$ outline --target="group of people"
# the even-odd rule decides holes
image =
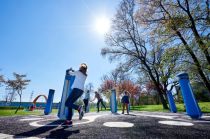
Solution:
[[[79,106],[75,104],[74,104],[77,100],[77,99],[81,97],[84,91],[84,86],[87,76],[87,65],[84,63],[82,63],[79,68],[79,70],[75,71],[70,68],[71,69],[66,70],[66,74],[69,75],[75,76],[74,83],[73,81],[72,87],[72,91],[70,95],[68,97],[65,103],[65,106],[68,107],[68,116],[63,124],[63,125],[68,126],[72,126],[72,115],[73,109],[77,110],[79,114],[79,120],[81,120],[82,119],[84,115],[83,106]],[[126,106],[127,112],[129,114],[128,108],[129,100],[129,94],[126,90],[125,92],[125,95],[123,96],[121,101],[123,105],[123,109],[122,113],[124,114],[124,110]],[[89,102],[93,102],[96,98],[98,100],[97,103],[97,110],[99,113],[99,106],[100,102],[101,104],[106,110],[106,107],[103,102],[103,100],[99,92],[95,91],[95,95],[94,99]],[[84,110],[85,108],[85,112],[87,112],[87,108],[89,101],[90,95],[90,91],[88,90],[85,94],[85,96],[83,100],[85,105]]]

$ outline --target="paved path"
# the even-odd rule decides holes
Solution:
[[[210,115],[205,115],[199,120],[194,120],[189,117],[183,113],[182,114],[178,113],[147,112],[133,112],[129,115],[116,114],[112,114],[109,112],[102,112],[98,113],[90,113],[86,114],[84,118],[80,122],[78,119],[78,115],[75,115],[73,121],[73,127],[69,128],[65,128],[61,126],[62,120],[57,119],[56,115],[44,116],[28,116],[6,117],[0,117],[0,138],[32,138],[86,138],[94,139],[99,138],[117,139],[142,138],[206,138],[210,138]]]

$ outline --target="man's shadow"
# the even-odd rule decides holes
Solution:
[[[76,129],[78,130],[73,130],[73,127],[65,127],[55,130],[51,131],[49,135],[45,137],[48,138],[60,138],[65,139],[71,136],[71,135],[80,133],[80,130]],[[66,129],[68,130],[65,130]]]
[[[20,133],[15,135],[14,138],[27,137],[36,137],[40,135],[41,134],[49,132],[50,133],[46,134],[46,137],[55,138],[67,138],[73,134],[80,133],[80,131],[78,130],[64,130],[68,127],[62,127],[56,130],[52,130],[58,127],[65,121],[63,120],[57,120],[55,121],[54,121],[50,123],[49,123],[45,126],[40,127],[32,130]],[[67,128],[71,128],[73,127],[69,127]],[[54,125],[56,126],[53,126]],[[50,131],[51,130],[53,131]]]
[[[125,114],[123,115],[133,116],[137,116],[134,114]]]

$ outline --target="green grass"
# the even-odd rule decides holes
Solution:
[[[13,110],[7,110],[1,109],[0,112],[0,116],[10,116],[27,115],[43,115],[45,111],[41,110],[27,111],[23,110],[19,110],[17,114],[13,114],[15,113],[15,110],[11,109]],[[167,112],[170,110],[164,110],[162,106],[163,105],[142,105],[138,106],[131,106],[131,112],[132,110],[139,111],[151,111],[149,112],[156,111],[163,112]],[[198,103],[200,108],[203,113],[210,113],[210,102],[202,102]],[[185,112],[184,104],[176,104],[178,112]],[[97,108],[93,107],[91,107],[90,112],[96,112],[97,110]],[[52,112],[53,114],[57,114],[58,113],[58,109],[53,109]],[[120,107],[118,107],[118,111],[120,111],[123,109]],[[109,109],[108,107],[106,111],[110,111],[110,107]],[[105,111],[104,109],[101,111]]]
[[[37,110],[31,111],[19,110],[15,115],[15,111],[17,110],[0,110],[0,116],[12,116],[27,115],[42,115],[43,114],[43,110]]]
[[[164,110],[162,106],[163,105],[141,105],[139,106],[131,106],[131,110],[142,111],[159,111],[166,112],[170,110]],[[210,102],[199,102],[198,104],[200,108],[203,113],[210,113]],[[179,112],[185,112],[184,104],[176,104],[177,110]]]
[[[198,104],[200,108],[203,113],[210,113],[210,102],[201,102],[203,103],[198,103]]]
[[[162,105],[141,105],[139,106],[131,106],[130,108],[132,112],[132,110],[139,111],[151,111],[149,112],[156,111],[166,112],[170,110],[164,110]]]

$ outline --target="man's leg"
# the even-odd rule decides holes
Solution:
[[[122,103],[123,105],[122,114],[124,114],[125,104],[126,103]]]
[[[69,107],[68,110],[67,120],[71,120],[72,118],[72,113],[73,115],[72,108]]]
[[[87,99],[87,106],[86,109],[88,113],[90,109],[89,103],[89,99]]]
[[[129,114],[128,106],[127,102],[125,105],[126,105],[127,114]]]
[[[97,105],[97,112],[99,112],[99,106],[100,100],[98,100]]]
[[[84,99],[85,107],[85,112],[87,112],[88,100],[89,99]]]
[[[101,99],[101,103],[102,105],[105,109],[106,111],[106,107],[104,103],[103,104],[103,99]]]
[[[78,89],[73,89],[71,93],[67,99],[65,105],[66,106],[70,109],[72,110],[73,109],[78,110],[79,108],[79,106],[74,104],[75,101],[82,95],[83,91]],[[67,116],[70,116],[68,117],[71,121],[72,117],[72,114]]]
[[[72,124],[73,124],[71,118],[72,120],[72,108],[68,108],[68,114],[66,118],[66,120],[63,124],[62,122],[62,126],[68,126],[69,127],[70,126],[71,128]]]
[[[83,101],[85,106],[84,109],[86,113],[86,99],[83,99]]]

